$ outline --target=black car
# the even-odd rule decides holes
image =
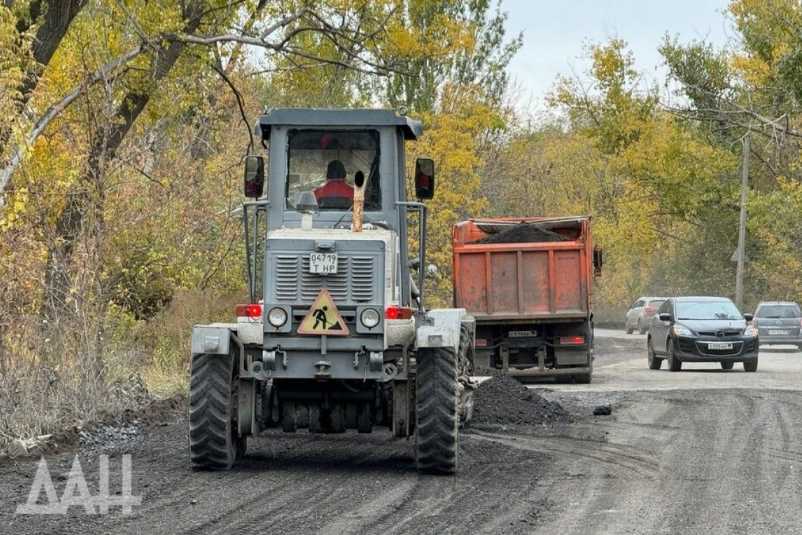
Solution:
[[[730,299],[718,297],[675,297],[665,301],[658,311],[650,326],[647,341],[648,363],[650,369],[659,369],[665,358],[671,371],[681,371],[682,362],[718,362],[724,370],[732,369],[735,362],[742,362],[746,372],[756,372],[758,364],[758,351],[759,343],[757,330],[746,322],[753,320],[751,314],[742,314]]]

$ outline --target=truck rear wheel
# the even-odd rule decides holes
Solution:
[[[235,358],[228,356],[200,354],[192,357],[189,408],[189,441],[190,461],[193,469],[227,470],[232,467],[237,457],[244,454],[245,441],[239,437],[236,417],[238,404]]]
[[[459,423],[458,404],[458,374],[457,357],[451,349],[433,348],[418,351],[416,362],[416,458],[418,470],[425,473],[452,474],[456,471],[458,462],[458,427]]]
[[[590,384],[592,380],[592,371],[587,373],[578,374],[574,375],[574,377],[575,383],[580,384]]]

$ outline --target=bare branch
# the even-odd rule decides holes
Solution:
[[[8,163],[0,171],[0,196],[4,191],[12,175],[22,162],[26,149],[34,144],[37,139],[48,125],[74,101],[95,84],[110,77],[115,70],[131,61],[144,51],[144,45],[140,45],[125,54],[106,64],[92,74],[78,86],[60,100],[49,107],[46,111],[29,130],[21,143],[14,148]],[[2,206],[2,197],[0,197],[0,206]]]
[[[321,16],[307,7],[280,19],[263,30],[260,37],[243,34],[229,33],[210,36],[193,35],[192,30],[178,33],[166,33],[150,38],[121,1],[117,0],[117,5],[122,9],[141,41],[140,45],[126,54],[103,66],[80,85],[49,108],[37,121],[14,150],[8,163],[0,169],[0,196],[4,192],[11,176],[22,162],[25,149],[33,144],[52,120],[61,113],[91,86],[108,76],[119,67],[126,64],[147,49],[160,50],[156,43],[191,44],[210,46],[226,43],[253,46],[307,60],[316,64],[336,66],[372,75],[384,75],[396,69],[372,61],[363,55],[365,41],[374,39],[382,30],[365,35],[360,28],[350,31],[332,26]],[[321,34],[345,55],[345,60],[317,56],[290,44],[296,36],[311,32]],[[225,69],[212,66],[235,93],[243,120],[248,125],[241,95],[232,84],[226,73],[233,63]],[[306,16],[312,25],[294,27],[279,39],[272,41],[267,39],[281,29],[291,27]],[[255,19],[266,3],[260,2],[246,25],[245,31],[250,30]],[[238,48],[232,56],[232,61],[236,61]],[[248,126],[251,143],[250,148],[254,147],[251,133]]]
[[[287,16],[279,20],[265,29],[261,35],[261,40],[264,41],[278,29],[288,26],[299,19],[308,12],[307,8],[304,8],[293,14]]]
[[[234,94],[236,98],[242,121],[244,124],[249,136],[248,154],[253,154],[254,142],[253,133],[245,111],[242,95],[223,70],[216,65],[212,64],[211,66],[226,83]]]

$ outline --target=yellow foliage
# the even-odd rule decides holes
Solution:
[[[425,126],[424,134],[418,142],[408,147],[412,150],[407,154],[408,176],[414,176],[414,162],[417,157],[430,157],[435,161],[437,188],[434,199],[427,202],[429,212],[427,246],[427,261],[438,266],[438,275],[429,281],[427,294],[430,306],[448,306],[451,302],[451,229],[455,223],[466,218],[481,216],[489,203],[481,194],[480,172],[484,163],[482,145],[484,137],[489,130],[500,128],[504,123],[499,111],[484,103],[479,92],[474,88],[452,86],[445,89],[440,107],[436,112],[424,114],[421,118]]]

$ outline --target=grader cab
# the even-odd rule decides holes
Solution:
[[[247,437],[273,427],[289,432],[341,433],[351,429],[365,434],[379,427],[388,427],[396,438],[414,436],[417,465],[420,471],[451,474],[457,469],[459,426],[471,417],[473,319],[462,309],[425,309],[426,207],[422,201],[434,196],[434,162],[423,158],[416,161],[414,185],[417,200],[407,200],[405,144],[421,135],[421,123],[386,110],[277,109],[260,117],[257,129],[267,153],[245,158],[245,195],[253,199],[242,204],[250,303],[236,307],[237,323],[198,325],[193,328],[189,420],[190,458],[193,468],[228,469],[246,452]],[[413,241],[409,234],[413,227],[418,233]]]

